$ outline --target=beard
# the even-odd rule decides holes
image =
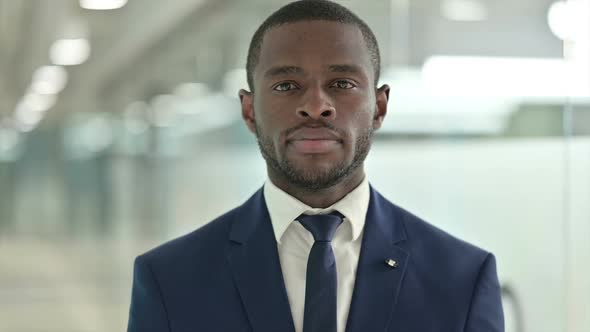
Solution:
[[[282,176],[291,184],[306,190],[315,191],[331,187],[341,182],[349,176],[362,165],[367,156],[370,149],[374,130],[372,127],[368,127],[355,141],[355,146],[352,161],[348,163],[344,160],[334,164],[329,168],[306,169],[295,165],[287,158],[283,150],[279,153],[272,139],[264,134],[261,129],[256,124],[256,138],[262,155],[269,167]]]

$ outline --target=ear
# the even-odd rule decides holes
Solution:
[[[373,120],[373,127],[375,130],[380,128],[386,115],[387,111],[387,105],[389,97],[390,87],[386,84],[385,84],[376,90],[376,106],[375,104],[376,109],[375,114]]]
[[[241,105],[242,113],[242,117],[244,120],[246,125],[251,132],[254,133],[256,132],[256,128],[255,117],[253,102],[253,93],[240,88],[239,95]]]

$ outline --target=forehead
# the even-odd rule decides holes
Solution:
[[[369,52],[362,34],[359,28],[352,24],[345,24],[337,22],[323,21],[302,21],[298,22],[285,24],[269,29],[264,36],[260,51],[258,64],[255,70],[255,76],[259,76],[269,67],[285,65],[301,67],[305,70],[313,70],[341,64],[358,66],[367,72],[372,78],[372,65]]]

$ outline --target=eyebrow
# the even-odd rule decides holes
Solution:
[[[269,78],[285,75],[296,74],[303,74],[304,72],[303,68],[296,66],[276,66],[272,67],[265,72],[264,77]],[[362,73],[362,68],[356,65],[344,64],[336,64],[328,66],[328,71],[332,72],[341,73],[351,73],[355,74]]]
[[[338,65],[330,65],[328,68],[330,72],[347,73],[357,73],[361,72],[361,68],[359,66],[353,65],[344,64],[340,64]]]
[[[269,69],[265,72],[264,76],[267,77],[272,77],[291,74],[299,74],[303,73],[303,69],[301,67],[293,66],[277,66]]]

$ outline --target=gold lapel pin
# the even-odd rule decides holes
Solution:
[[[392,268],[397,268],[399,265],[396,261],[390,258],[386,260],[385,263]]]

